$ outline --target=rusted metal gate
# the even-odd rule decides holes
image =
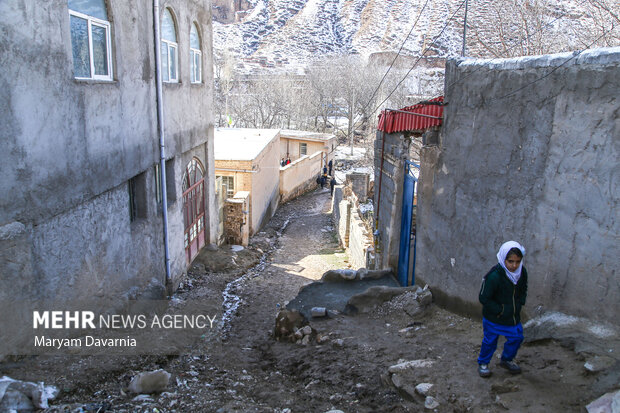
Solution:
[[[198,158],[193,158],[187,166],[183,179],[183,205],[184,227],[184,243],[187,262],[190,263],[196,256],[205,243],[205,207],[204,184],[204,169]]]

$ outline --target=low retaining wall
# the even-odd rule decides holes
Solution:
[[[367,268],[367,256],[370,252],[373,243],[371,235],[367,231],[356,206],[357,202],[357,198],[352,194],[345,198],[345,186],[339,185],[334,188],[334,194],[332,198],[332,218],[337,231],[340,244],[345,248],[349,257],[349,262],[353,268]]]

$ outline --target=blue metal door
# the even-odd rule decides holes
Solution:
[[[402,287],[415,284],[415,225],[413,221],[414,212],[416,207],[415,202],[415,188],[420,166],[410,161],[405,161],[405,174],[403,188],[403,195],[399,255],[398,270],[398,280]]]

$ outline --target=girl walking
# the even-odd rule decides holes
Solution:
[[[521,307],[525,305],[527,292],[527,272],[523,264],[525,249],[522,245],[514,241],[508,241],[501,246],[497,255],[498,263],[484,276],[479,296],[479,300],[483,306],[483,338],[478,359],[478,372],[481,377],[489,377],[491,373],[489,364],[497,347],[499,336],[504,336],[506,340],[499,365],[513,374],[521,373],[520,367],[513,361],[524,338],[520,315]]]

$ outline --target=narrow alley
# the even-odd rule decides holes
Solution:
[[[180,355],[125,357],[68,356],[24,358],[5,365],[2,373],[15,379],[56,385],[61,392],[46,412],[324,412],[332,410],[346,412],[419,411],[425,407],[438,412],[491,412],[504,410],[536,412],[578,411],[614,378],[588,374],[583,370],[584,358],[556,341],[545,339],[526,344],[519,357],[525,373],[515,378],[499,368],[490,380],[479,379],[474,368],[481,332],[480,322],[454,315],[433,305],[412,314],[412,293],[402,294],[366,313],[353,316],[338,314],[310,321],[316,334],[309,345],[275,341],[273,333],[276,312],[295,296],[300,287],[319,278],[327,270],[347,267],[347,259],[336,241],[331,223],[329,191],[317,189],[281,207],[268,225],[251,240],[250,247],[233,252],[227,245],[216,251],[203,251],[193,266],[188,277],[170,302],[178,307],[191,303],[218,310],[217,328],[209,329]],[[128,384],[137,373],[164,368],[172,376],[164,392],[137,396],[128,390]]]

